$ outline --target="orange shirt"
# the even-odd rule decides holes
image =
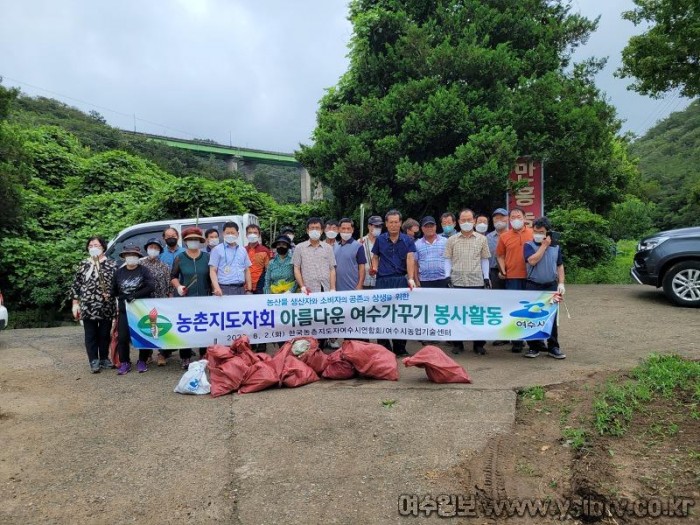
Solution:
[[[260,277],[270,261],[270,251],[259,243],[254,246],[248,245],[245,247],[251,262],[250,271],[252,288],[255,290]]]
[[[524,279],[527,277],[526,262],[524,256],[524,246],[526,242],[533,240],[533,230],[526,226],[518,232],[512,229],[500,234],[498,244],[496,250],[496,255],[505,258],[506,279]]]

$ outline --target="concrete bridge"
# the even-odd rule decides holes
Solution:
[[[312,200],[311,181],[308,171],[297,161],[292,153],[285,153],[228,146],[195,140],[189,140],[136,132],[131,133],[173,147],[210,155],[225,159],[229,170],[233,172],[241,172],[250,177],[257,164],[265,164],[298,168],[301,186],[301,202],[304,203]]]

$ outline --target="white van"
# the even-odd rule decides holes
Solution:
[[[136,244],[143,250],[144,245],[149,239],[154,237],[160,240],[165,248],[162,233],[167,228],[174,228],[179,233],[181,245],[182,230],[195,225],[196,219],[171,219],[134,225],[123,230],[113,239],[109,242],[106,256],[119,261],[119,255],[125,244]],[[240,231],[240,239],[243,240],[243,246],[247,245],[245,230],[248,225],[260,225],[257,216],[253,214],[245,214],[243,215],[225,216],[200,218],[196,225],[201,228],[203,233],[210,228],[217,228],[222,239],[223,225],[227,222],[232,221],[238,224]]]

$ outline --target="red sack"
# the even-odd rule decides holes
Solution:
[[[320,379],[316,372],[313,369],[298,358],[290,353],[285,359],[283,371],[281,378],[283,386],[292,388],[306,385],[317,381]]]
[[[117,350],[118,338],[118,317],[115,317],[112,322],[111,331],[111,335],[109,349],[109,358],[115,368],[119,367],[121,363],[119,358],[119,354]]]
[[[429,380],[436,383],[471,383],[471,379],[465,369],[451,358],[445,354],[443,350],[435,346],[425,346],[413,356],[403,359],[404,366],[415,366],[426,369],[426,374]]]
[[[264,361],[259,361],[249,367],[243,379],[241,386],[238,391],[241,394],[250,393],[260,391],[274,386],[278,386],[280,382],[279,376],[276,372],[273,363],[268,360]]]
[[[206,358],[209,363],[209,367],[210,369],[234,357],[234,355],[230,347],[216,344],[211,346],[207,347],[206,354]]]
[[[235,356],[220,362],[215,366],[210,365],[209,370],[210,374],[211,394],[212,397],[217,397],[228,394],[239,389],[247,371],[250,367],[241,357]]]
[[[343,358],[351,363],[358,372],[363,376],[375,379],[397,381],[399,377],[398,369],[398,365],[395,354],[379,344],[363,342],[352,340],[344,340],[341,350]]]
[[[356,371],[353,365],[349,361],[345,361],[342,357],[342,350],[337,350],[327,356],[327,365],[322,373],[322,377],[328,379],[339,379],[339,380],[352,378],[356,375]]]
[[[233,355],[239,356],[251,366],[258,362],[263,360],[262,356],[261,358],[256,357],[263,354],[256,354],[251,347],[247,336],[244,335],[233,341],[230,348]]]

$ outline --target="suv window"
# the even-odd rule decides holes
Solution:
[[[131,232],[128,235],[118,239],[108,250],[106,255],[118,262],[124,261],[118,256],[125,244],[135,244],[140,247],[144,256],[145,254],[144,245],[149,239],[154,237],[158,239],[162,242],[162,230],[144,229]]]

